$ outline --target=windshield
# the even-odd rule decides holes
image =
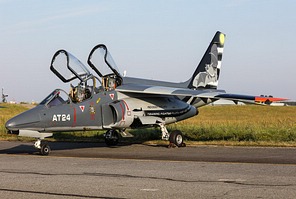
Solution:
[[[57,106],[62,104],[66,104],[71,102],[71,101],[67,93],[64,91],[60,89],[56,89],[46,97],[40,104],[41,105],[47,105],[48,107]]]
[[[58,76],[63,82],[68,82],[73,80],[77,78],[81,81],[84,81],[88,79],[91,75],[90,71],[74,56],[68,52],[64,50],[58,50],[54,55],[52,59],[51,66],[50,68],[52,72]]]
[[[111,55],[108,51],[106,46],[102,44],[95,46],[92,50],[88,58],[88,63],[95,72],[101,77],[114,74],[119,77],[121,77],[121,76],[117,67]]]

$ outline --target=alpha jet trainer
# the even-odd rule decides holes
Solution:
[[[119,71],[106,46],[102,44],[96,46],[91,50],[87,62],[94,73],[91,73],[89,69],[70,53],[64,50],[60,50],[55,53],[51,62],[50,69],[63,83],[70,83],[70,93],[60,89],[56,89],[51,93],[36,107],[18,115],[7,121],[6,127],[10,132],[23,136],[33,137],[37,139],[34,145],[44,155],[49,155],[50,147],[42,139],[52,136],[53,132],[97,130],[106,129],[105,139],[106,145],[117,145],[119,137],[119,133],[124,136],[126,128],[139,128],[156,126],[160,127],[162,138],[177,146],[183,146],[183,134],[177,130],[171,132],[167,131],[166,125],[192,117],[198,114],[198,108],[220,99],[225,99],[250,103],[257,103],[259,98],[260,103],[285,100],[281,98],[262,97],[234,94],[228,94],[223,90],[217,90],[225,38],[224,33],[216,32],[199,64],[189,79],[181,83],[174,83],[127,77],[123,76]]]

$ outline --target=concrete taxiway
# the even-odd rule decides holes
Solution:
[[[50,143],[53,150],[50,156],[40,156],[32,147],[32,143],[10,142],[0,142],[0,198],[296,198],[296,148],[267,148],[245,147],[211,147],[205,146],[168,149],[162,146],[127,145],[110,148],[98,143]]]

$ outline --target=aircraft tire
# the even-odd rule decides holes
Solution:
[[[110,131],[109,129],[106,133],[105,138],[105,142],[107,146],[116,146],[118,143],[119,139],[119,135],[117,131],[112,129]]]
[[[172,143],[176,145],[177,147],[181,147],[184,146],[183,143],[183,136],[181,131],[177,130],[174,131],[173,130],[170,134],[169,139],[170,144]]]
[[[51,150],[48,144],[42,144],[41,147],[40,151],[41,155],[46,156],[48,156]]]

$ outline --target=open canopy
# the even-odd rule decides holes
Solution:
[[[90,78],[92,75],[88,69],[74,56],[68,52],[64,50],[58,50],[54,55],[52,59],[50,68],[52,72],[58,76],[63,82],[69,82],[75,79],[78,79],[83,82]]]
[[[111,55],[104,44],[100,44],[96,46],[95,46],[90,53],[90,54],[88,58],[88,63],[90,66],[100,77],[104,77],[110,75],[114,75],[118,77],[119,78],[121,78],[121,76],[117,67]]]
[[[74,56],[70,53],[65,50],[58,50],[54,55],[52,59],[50,68],[52,72],[60,78],[64,82],[69,82],[75,79],[79,79],[82,83],[91,77],[92,75],[85,65],[84,65]],[[117,79],[121,79],[122,77],[111,55],[104,44],[99,44],[92,49],[88,58],[88,63],[91,68],[101,77],[112,76]]]

